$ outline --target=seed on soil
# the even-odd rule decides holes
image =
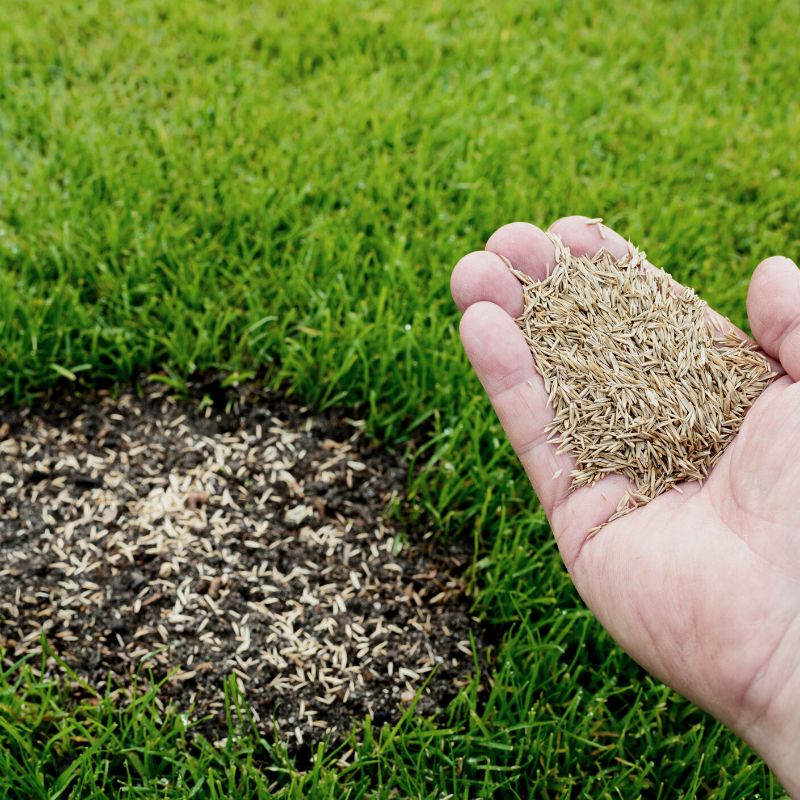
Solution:
[[[628,477],[631,487],[610,519],[621,516],[684,481],[703,481],[742,425],[746,413],[772,379],[769,363],[758,350],[730,327],[709,321],[709,308],[691,289],[679,287],[667,274],[648,265],[645,254],[632,248],[628,255],[616,260],[605,248],[591,258],[573,256],[557,236],[550,235],[557,255],[554,269],[542,282],[508,266],[523,285],[524,311],[518,321],[543,380],[554,416],[545,429],[560,453],[569,453],[576,462],[571,474],[571,489],[593,484],[611,473]]]
[[[292,747],[326,736],[341,737],[367,713],[392,723],[403,711],[404,699],[420,692],[419,713],[434,713],[446,705],[473,668],[473,654],[462,647],[472,633],[480,642],[481,628],[470,616],[462,576],[470,556],[464,544],[438,551],[420,532],[404,531],[405,542],[383,511],[403,490],[406,469],[397,458],[368,444],[358,423],[338,415],[314,416],[280,399],[244,389],[225,413],[173,401],[157,391],[142,399],[126,392],[116,401],[101,393],[62,405],[52,401],[35,410],[8,411],[0,451],[0,644],[7,664],[38,650],[41,632],[82,679],[103,691],[108,674],[124,688],[145,663],[158,679],[172,675],[161,695],[210,718],[203,731],[217,736],[226,728],[222,679],[233,674],[261,727],[268,730],[274,722]]]

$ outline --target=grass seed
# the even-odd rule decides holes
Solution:
[[[745,415],[772,378],[769,364],[756,348],[733,330],[708,321],[708,306],[689,288],[680,287],[665,273],[648,266],[645,254],[635,249],[619,260],[603,249],[592,258],[574,256],[558,237],[551,235],[557,255],[554,270],[542,282],[512,268],[524,290],[524,312],[517,320],[531,351],[555,415],[545,428],[560,453],[570,453],[577,463],[571,473],[571,489],[593,484],[610,474],[623,474],[631,484],[611,519],[621,516],[686,480],[704,480],[742,426]]]

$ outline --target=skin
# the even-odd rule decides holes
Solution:
[[[772,257],[759,264],[752,277],[747,302],[749,321],[757,343],[768,356],[778,376],[749,411],[742,428],[704,484],[686,483],[606,526],[593,538],[587,532],[609,519],[626,488],[625,478],[613,475],[593,486],[569,492],[569,473],[575,464],[568,454],[558,455],[542,430],[553,414],[527,345],[512,319],[522,312],[522,289],[500,258],[540,280],[554,265],[553,246],[541,229],[526,223],[511,223],[494,232],[484,250],[467,254],[454,268],[451,281],[452,296],[463,314],[460,329],[463,345],[546,512],[563,559],[580,595],[617,642],[647,670],[722,721],[760,753],[792,796],[800,797],[800,552],[800,373],[800,271],[788,258]],[[631,246],[621,236],[582,217],[567,217],[550,227],[576,255],[592,255],[603,246],[619,257]]]

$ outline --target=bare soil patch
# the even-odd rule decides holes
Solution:
[[[422,531],[402,536],[385,511],[402,494],[405,470],[399,458],[366,442],[359,423],[340,414],[314,415],[281,399],[248,391],[226,400],[229,411],[195,401],[177,402],[157,391],[142,399],[129,392],[116,399],[103,392],[67,404],[49,401],[36,409],[8,412],[0,430],[0,641],[8,662],[38,649],[41,631],[82,678],[101,689],[110,673],[121,687],[146,663],[158,678],[172,672],[165,696],[223,722],[223,679],[232,673],[264,728],[275,724],[294,746],[347,733],[353,723],[369,713],[377,724],[394,721],[427,681],[417,712],[434,713],[449,701],[474,667],[469,632],[482,633],[470,615],[461,577],[470,555],[463,546],[444,552],[433,547]]]

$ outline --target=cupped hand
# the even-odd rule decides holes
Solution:
[[[688,482],[603,527],[595,537],[588,534],[611,517],[628,485],[622,476],[609,476],[593,486],[570,491],[570,471],[575,464],[568,454],[558,455],[543,428],[554,415],[530,352],[513,318],[522,313],[522,288],[502,259],[539,280],[554,266],[554,247],[542,230],[526,223],[513,223],[497,230],[485,248],[461,258],[451,276],[452,295],[463,315],[460,330],[464,348],[548,516],[562,557],[581,596],[618,643],[647,670],[717,717],[748,741],[775,770],[788,792],[800,796],[800,271],[790,260],[775,256],[758,265],[751,281],[747,302],[750,327],[778,375],[749,411],[739,433],[703,484]],[[584,217],[568,217],[550,227],[575,255],[591,255],[603,247],[619,258],[631,246],[618,234]]]

